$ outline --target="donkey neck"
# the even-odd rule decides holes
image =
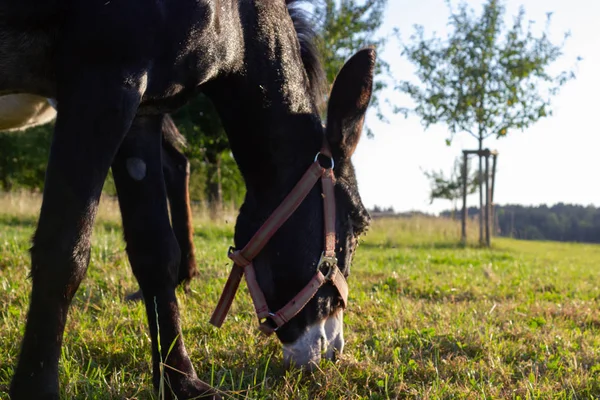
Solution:
[[[206,92],[213,100],[225,125],[233,153],[244,178],[249,192],[256,191],[268,195],[274,191],[288,190],[302,174],[322,145],[323,131],[320,118],[310,92],[310,83],[300,56],[300,49],[296,32],[284,2],[247,0],[241,3],[241,19],[244,37],[244,70],[240,73],[224,77],[208,85]]]
[[[293,101],[283,101],[278,98],[280,94],[270,96],[269,84],[257,90],[252,87],[229,84],[215,85],[215,89],[207,92],[213,101],[220,115],[228,137],[232,151],[249,192],[261,193],[265,196],[269,196],[274,192],[288,191],[297,181],[305,170],[310,165],[323,143],[324,134],[320,119],[316,112],[297,112],[298,104]],[[307,100],[311,97],[306,93]]]

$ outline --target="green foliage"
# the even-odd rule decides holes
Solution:
[[[424,174],[430,182],[430,198],[431,204],[436,199],[442,199],[452,201],[455,209],[456,207],[456,201],[462,197],[464,176],[465,176],[465,169],[464,162],[457,158],[450,176],[447,179],[443,171],[424,171]],[[469,167],[467,164],[467,194],[472,194],[476,192],[479,181],[479,176],[477,173],[469,174]]]
[[[191,201],[195,202],[200,201],[205,201],[207,198],[207,180],[206,163],[200,159],[196,158],[189,158],[190,166],[189,192]]]
[[[229,148],[229,144],[226,133],[221,123],[220,118],[212,102],[205,95],[201,94],[193,99],[182,108],[172,115],[174,121],[180,131],[186,139],[188,143],[185,153],[188,157],[201,160],[208,162],[214,162],[216,157]]]
[[[212,102],[205,95],[200,94],[172,116],[182,134],[186,139],[188,144],[184,150],[191,162],[190,195],[193,200],[205,200],[227,202],[232,202],[240,205],[245,192],[245,187],[241,175],[229,150],[229,144],[227,135],[223,127],[218,114]],[[219,193],[223,193],[220,200]]]
[[[600,243],[600,208],[592,206],[585,206],[559,203],[552,206],[543,205],[537,206],[506,205],[496,206],[494,212],[496,220],[496,233],[501,236],[532,240],[546,240],[572,242]],[[468,213],[472,218],[478,214],[477,208],[469,208]],[[446,211],[441,214],[447,216],[451,215],[451,211]]]
[[[223,199],[224,203],[230,203],[234,205],[241,205],[244,199],[246,190],[245,187],[245,183],[238,169],[234,158],[230,151],[224,151],[221,156],[221,167],[222,171],[221,175],[223,190]]]
[[[24,132],[0,132],[0,184],[3,190],[7,191],[19,189],[37,190],[42,191],[52,135],[53,125],[45,125],[47,126],[35,127]]]
[[[536,207],[528,207],[513,205],[499,207],[497,211],[498,217],[500,235],[528,239],[600,243],[600,209],[592,206],[569,205],[560,203],[550,207],[544,205]]]
[[[563,71],[553,76],[547,69],[562,56],[565,43],[555,44],[548,38],[551,19],[550,12],[541,36],[536,36],[533,31],[533,22],[526,23],[524,8],[514,19],[512,26],[506,28],[504,22],[505,7],[500,0],[489,0],[485,3],[482,15],[478,16],[462,2],[455,11],[448,1],[451,12],[449,23],[452,32],[443,40],[435,36],[426,39],[423,26],[417,26],[409,42],[401,45],[403,55],[416,66],[416,74],[421,84],[404,81],[400,82],[397,88],[411,97],[415,104],[414,109],[399,107],[395,110],[405,114],[414,113],[420,117],[425,128],[438,123],[445,123],[451,132],[450,140],[456,133],[467,132],[479,140],[480,146],[484,139],[490,136],[502,137],[515,128],[523,130],[540,119],[552,115],[551,100],[564,84],[575,77],[573,71]],[[565,33],[565,41],[569,35]]]
[[[314,6],[314,20],[318,38],[317,45],[323,61],[328,83],[331,85],[347,59],[357,51],[368,46],[373,46],[381,52],[386,43],[386,39],[377,35],[378,31],[382,24],[384,12],[387,0],[367,0],[363,1],[349,0],[321,0]],[[382,78],[389,72],[389,65],[379,56],[375,71],[375,78],[371,106],[378,110],[378,116],[381,120],[385,119],[379,106],[379,93],[387,86]]]

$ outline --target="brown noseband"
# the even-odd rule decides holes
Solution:
[[[230,308],[240,283],[242,276],[244,276],[259,319],[259,330],[265,334],[270,335],[299,313],[316,294],[320,287],[329,282],[338,290],[343,302],[343,307],[346,307],[348,295],[348,285],[344,276],[337,266],[337,260],[335,250],[336,233],[335,228],[335,209],[333,159],[329,150],[325,147],[315,158],[314,162],[296,185],[246,245],[243,249],[239,250],[230,249],[228,256],[234,263],[228,279],[215,310],[209,322],[217,327],[221,326]],[[270,311],[264,295],[257,282],[256,275],[252,262],[276,232],[288,219],[302,202],[319,179],[321,179],[324,210],[324,249],[318,264],[316,273],[304,288],[282,308],[274,313]],[[319,155],[329,157],[331,165],[325,169],[319,162]]]

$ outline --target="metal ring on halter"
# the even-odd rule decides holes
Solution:
[[[337,266],[337,258],[334,256],[326,256],[323,252],[316,268],[322,272],[324,276],[326,281],[330,280],[334,270],[334,267]],[[323,267],[326,267],[325,271]]]
[[[320,152],[318,152],[315,157],[314,161],[317,162],[319,157],[319,156],[323,155],[325,157],[329,158],[329,159],[331,163],[331,167],[325,169],[331,169],[333,170],[335,165],[333,157],[330,157],[325,155]]]
[[[273,329],[273,332],[276,332],[279,328],[275,322],[276,321],[272,318],[275,317],[275,314],[271,312],[269,312],[268,315],[269,316],[263,319],[265,320],[261,321],[261,325],[262,324],[266,323],[267,319],[271,319],[270,320],[274,326],[274,327],[272,326],[271,329]]]

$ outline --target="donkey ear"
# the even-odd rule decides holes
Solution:
[[[339,73],[333,85],[328,105],[326,135],[334,156],[338,158],[348,159],[352,156],[360,138],[366,111],[371,98],[373,81],[373,74],[377,52],[372,48],[367,48],[359,51],[347,61]]]

